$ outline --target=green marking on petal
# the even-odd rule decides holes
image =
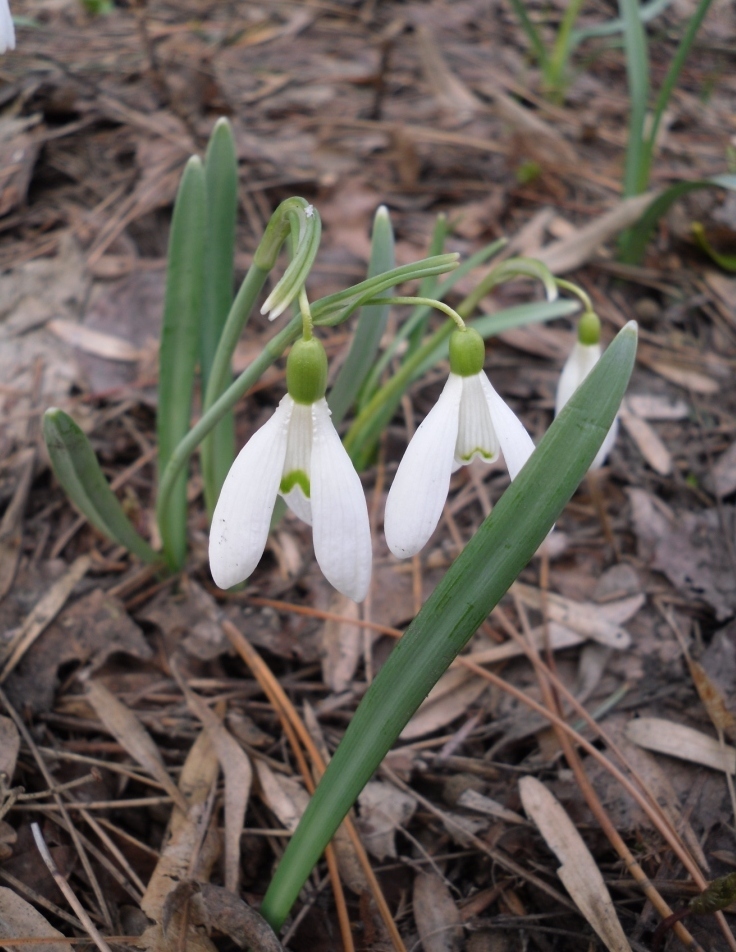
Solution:
[[[480,447],[475,447],[473,450],[466,454],[462,454],[460,457],[460,461],[464,464],[468,464],[476,456],[480,457],[485,462],[493,462],[495,458],[494,454]]]
[[[295,486],[299,486],[307,499],[310,499],[310,482],[306,473],[302,470],[293,470],[282,477],[279,489],[280,494],[287,495]]]

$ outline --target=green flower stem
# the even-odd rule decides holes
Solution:
[[[564,279],[556,278],[555,282],[558,288],[567,292],[577,297],[582,302],[586,312],[590,312],[594,311],[590,297],[581,287]]]
[[[444,302],[430,298],[415,296],[392,296],[385,298],[377,298],[375,303],[385,304],[410,305],[425,306],[439,311],[447,316],[456,324],[457,328],[461,330],[465,328],[465,323],[459,313]]]
[[[409,358],[420,345],[425,333],[427,320],[431,312],[431,307],[422,305],[416,308],[412,314],[399,328],[388,346],[379,357],[365,382],[360,395],[360,409],[362,410],[378,389],[384,371],[396,353],[402,342],[408,338],[408,345],[405,359]],[[460,264],[447,280],[441,283],[434,282],[434,290],[431,294],[429,290],[432,277],[425,279],[420,286],[420,296],[442,300],[460,279],[498,252],[507,243],[505,239],[500,239],[481,250]]]
[[[619,408],[634,362],[637,335],[635,324],[624,328],[552,425],[525,466],[444,577],[390,655],[359,706],[288,846],[263,902],[261,912],[275,931],[281,927],[309,874],[346,813],[423,700],[542,543],[593,460]]]

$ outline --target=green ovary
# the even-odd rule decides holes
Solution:
[[[310,482],[306,473],[302,470],[293,470],[283,476],[280,484],[279,493],[285,496],[293,489],[297,486],[301,488],[304,495],[308,500],[310,497]]]

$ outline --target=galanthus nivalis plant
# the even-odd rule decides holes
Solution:
[[[578,327],[578,338],[563,368],[558,385],[555,406],[555,414],[557,416],[599,360],[602,352],[600,342],[600,320],[593,310],[589,308],[581,317]],[[614,444],[618,433],[619,418],[616,416],[590,468],[597,469],[602,466]]]
[[[316,559],[326,578],[339,592],[359,602],[365,598],[370,582],[372,553],[368,515],[361,481],[334,427],[326,400],[327,359],[323,345],[311,335],[311,326],[305,323],[305,337],[294,344],[287,360],[287,391],[270,420],[251,437],[236,459],[224,483],[213,517],[209,545],[210,566],[215,582],[224,590],[246,579],[256,567],[264,552],[277,493],[282,495],[290,509],[301,519],[312,526]]]
[[[12,17],[9,6],[8,0],[0,0],[0,54],[15,48],[15,31]]]
[[[450,337],[450,376],[437,403],[416,431],[400,464],[387,498],[384,524],[387,543],[392,553],[401,558],[412,556],[423,548],[438,524],[448,492],[451,474],[477,457],[490,464],[502,453],[512,480],[519,472],[535,448],[529,435],[513,412],[495,391],[483,370],[485,351],[483,339],[475,330],[465,327],[458,315],[459,328]]]

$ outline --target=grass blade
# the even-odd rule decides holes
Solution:
[[[388,318],[389,305],[367,305],[362,308],[349,352],[331,391],[328,400],[334,424],[339,424],[355,401],[361,387],[372,368]],[[395,267],[394,236],[388,209],[382,205],[376,212],[373,227],[370,260],[367,277],[373,277],[391,270]]]
[[[416,709],[544,540],[594,458],[618,410],[633,367],[637,337],[633,322],[623,329],[556,420],[523,469],[442,580],[389,657],[363,699],[286,850],[260,911],[275,930],[280,928],[300,890],[337,827]]]
[[[190,425],[192,391],[199,346],[200,323],[202,310],[206,216],[206,189],[204,169],[199,158],[195,156],[188,161],[183,174],[174,208],[169,244],[165,303],[159,361],[159,381],[157,426],[159,446],[159,476],[163,473],[176,446],[186,434]],[[187,519],[186,472],[182,470],[160,516],[159,526],[166,559],[172,570],[182,566],[186,554],[186,523]]]
[[[123,546],[143,561],[150,563],[156,562],[159,557],[136,531],[128,519],[103,474],[89,440],[81,429],[67,413],[57,408],[49,408],[43,417],[43,434],[55,476],[70,499],[86,519],[100,532],[114,542]]]

